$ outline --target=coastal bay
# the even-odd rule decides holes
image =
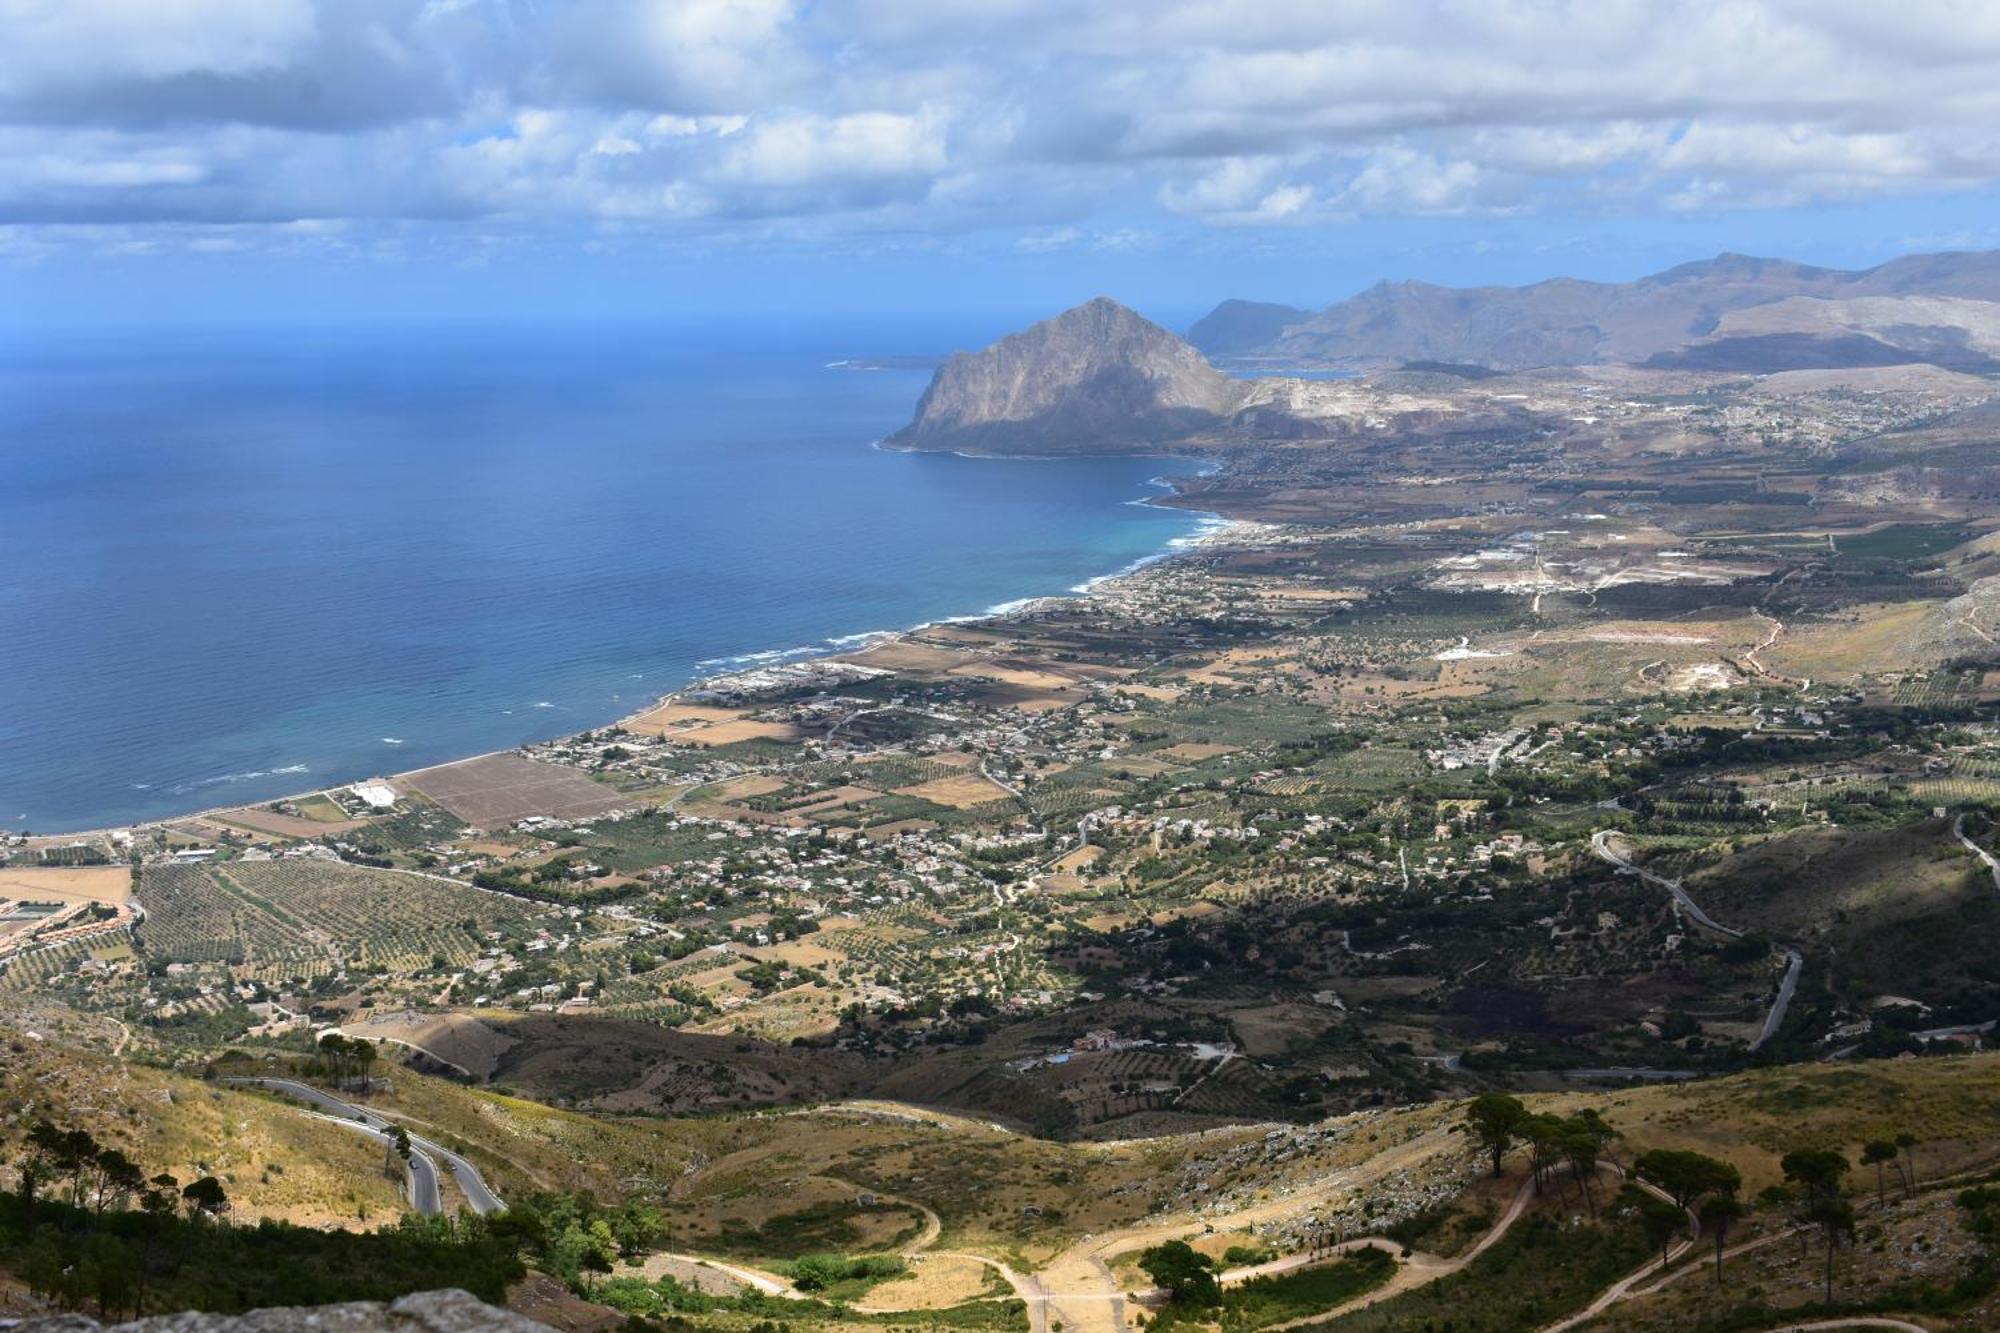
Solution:
[[[926,373],[915,366],[859,373],[828,366],[858,345],[952,346],[978,333],[652,329],[597,331],[400,327],[321,331],[306,345],[251,331],[128,334],[111,357],[66,358],[61,341],[4,353],[1,449],[12,478],[0,540],[10,573],[1,589],[0,823],[42,832],[139,822],[435,764],[611,721],[701,674],[848,645],[865,636],[1069,589],[1155,554],[1200,526],[1198,515],[1133,501],[1162,493],[1154,478],[1197,469],[1193,461],[1131,458],[1022,462],[869,449],[904,419]]]

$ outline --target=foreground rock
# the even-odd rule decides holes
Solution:
[[[462,1290],[442,1290],[412,1294],[389,1304],[359,1302],[329,1306],[270,1309],[235,1315],[184,1312],[107,1325],[79,1314],[29,1319],[11,1326],[21,1333],[307,1333],[475,1333],[548,1333],[546,1325],[486,1304]]]

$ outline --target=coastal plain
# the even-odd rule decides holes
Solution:
[[[1164,1317],[1135,1256],[1172,1238],[1207,1246],[1230,1285],[1275,1282],[1224,1327],[1407,1327],[1479,1276],[1504,1327],[1540,1327],[1593,1308],[1600,1327],[1691,1327],[1694,1277],[1602,1292],[1649,1260],[1636,1213],[1601,1211],[1589,1166],[1572,1189],[1491,1182],[1461,1126],[1465,1098],[1503,1091],[1555,1116],[1591,1109],[1617,1128],[1619,1172],[1649,1148],[1721,1153],[1754,1191],[1783,1182],[1788,1152],[1910,1134],[1923,1143],[1925,1192],[1841,1260],[1856,1291],[1922,1328],[1981,1328],[1995,1313],[1977,1226],[1943,1184],[1991,1171],[2000,944],[2000,485],[1983,444],[2000,395],[1991,378],[1932,365],[1761,373],[1668,366],[1380,368],[1356,379],[1224,379],[1165,331],[1095,302],[977,373],[1045,374],[1072,337],[1187,384],[1159,396],[1150,432],[1063,440],[1213,461],[1163,501],[1226,520],[1170,557],[1069,596],[707,678],[618,722],[504,753],[284,800],[96,834],[14,839],[0,885],[15,901],[0,997],[24,1061],[54,1039],[225,1078],[305,1071],[325,1034],[368,1041],[394,1071],[374,1105],[455,1147],[514,1198],[565,1188],[659,1204],[676,1220],[651,1269],[794,1301],[799,1261],[826,1252],[901,1258],[905,1268],[827,1312],[807,1305],[683,1311],[697,1326],[748,1330],[758,1318],[906,1329],[943,1310],[961,1327],[1110,1332]],[[1780,1327],[1816,1293],[1788,1212],[1766,1204],[1737,1237],[1775,1256],[1734,1328]],[[1045,421],[1020,432],[953,391],[949,364],[906,446],[1051,449]],[[1382,1244],[1381,1287],[1328,1296],[1347,1240]],[[318,1218],[328,1195],[282,1196],[266,1171],[245,1207]],[[239,1086],[212,1094],[249,1124],[294,1112]],[[113,911],[68,937],[44,906],[89,899]],[[1030,412],[1069,412],[1095,382],[1088,370]]]

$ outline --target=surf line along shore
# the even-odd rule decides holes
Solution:
[[[1284,525],[1230,518],[1205,511],[1184,509],[1200,526],[1171,540],[1164,549],[1139,559],[1121,569],[1089,578],[1067,592],[1008,601],[976,613],[940,618],[900,629],[865,632],[828,641],[824,644],[709,661],[741,661],[735,670],[708,672],[672,689],[632,712],[596,725],[388,774],[386,780],[405,791],[421,773],[517,753],[526,747],[559,741],[582,732],[614,727],[626,729],[645,716],[684,701],[755,669],[752,659],[763,659],[763,665],[846,662],[945,626],[1000,625],[1015,617],[1081,600],[1120,601],[1129,591],[1170,572],[1178,562],[1273,539],[1284,533]],[[27,846],[66,844],[121,833],[142,834],[192,825],[208,825],[217,831],[244,832],[226,818],[232,813],[282,802],[296,802],[370,777],[364,774],[254,801],[218,805],[132,824],[116,824],[30,837]],[[1131,503],[1180,508],[1166,504],[1173,496],[1145,496]]]
[[[1142,557],[1119,570],[1087,579],[1063,593],[1029,597],[999,604],[979,613],[941,618],[905,628],[844,636],[825,645],[745,655],[729,660],[738,663],[734,670],[710,673],[678,687],[608,726],[665,736],[649,718],[681,708],[701,709],[710,697],[722,691],[784,685],[801,667],[820,668],[845,665],[872,672],[882,670],[868,658],[893,658],[898,647],[920,648],[916,641],[928,633],[953,627],[969,630],[1003,627],[1017,618],[1082,602],[1099,601],[1113,605],[1142,594],[1151,579],[1170,576],[1179,563],[1276,539],[1285,531],[1284,526],[1201,513],[1202,525],[1195,531],[1175,538],[1164,550]]]

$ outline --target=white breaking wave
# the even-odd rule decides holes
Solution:
[[[302,774],[310,771],[308,765],[300,763],[265,770],[255,770],[211,776],[172,785],[167,789],[174,794],[185,794],[212,786],[239,783],[269,776],[278,776]],[[132,784],[140,789],[150,789],[149,784]]]

